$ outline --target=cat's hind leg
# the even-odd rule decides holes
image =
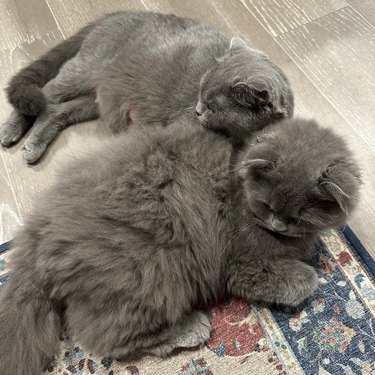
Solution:
[[[208,317],[203,313],[199,311],[194,311],[190,314],[185,316],[181,321],[170,327],[163,330],[159,335],[154,338],[160,342],[142,350],[147,353],[162,357],[166,356],[172,353],[172,351],[178,348],[191,348],[199,346],[205,343],[209,339],[211,331],[211,326]]]
[[[140,307],[139,303],[120,299],[113,300],[107,299],[106,304],[98,309],[96,305],[97,301],[87,301],[83,304],[81,300],[72,300],[67,302],[67,309],[66,316],[67,322],[73,334],[81,344],[97,354],[118,359],[123,359],[130,355],[144,353],[163,357],[169,354],[176,348],[191,348],[201,345],[210,338],[211,326],[209,320],[205,314],[199,311],[194,311],[183,314],[176,321],[170,322],[165,316],[165,312],[145,306]]]
[[[209,339],[211,332],[211,325],[207,316],[203,313],[199,311],[194,311],[189,314],[184,315],[181,319],[174,324],[152,332],[145,332],[134,337],[132,340],[117,346],[112,350],[111,356],[118,359],[122,359],[134,352],[139,352],[154,355],[160,357],[165,357],[172,353],[175,349],[182,348],[193,348],[204,344]]]
[[[15,75],[11,79],[6,90],[9,102],[21,113],[30,116],[38,116],[43,110],[47,102],[46,99],[41,91],[41,87],[58,74],[63,65],[77,54],[90,31],[96,26],[93,23],[86,26],[74,35],[58,44],[58,45],[48,51],[38,59],[25,67]]]
[[[63,129],[73,124],[81,122],[88,121],[98,118],[98,111],[94,95],[89,95],[58,104],[48,104],[45,110],[36,120],[32,128],[32,130],[25,143],[23,150],[23,156],[26,161],[31,164],[34,163],[40,159],[44,153],[47,147]]]
[[[25,116],[16,110],[13,110],[8,118],[5,123],[1,125],[0,130],[0,142],[2,145],[7,147],[12,145],[18,141],[28,130],[32,125],[34,121],[34,117]]]
[[[0,128],[0,141],[3,146],[9,146],[17,142],[33,124],[36,119],[35,125],[45,122],[47,116],[56,109],[46,104],[58,104],[66,102],[65,111],[72,112],[72,106],[75,103],[67,103],[74,99],[82,98],[85,102],[88,97],[95,95],[91,71],[93,68],[90,64],[86,64],[78,55],[65,63],[56,77],[52,78],[41,90],[47,102],[38,117],[27,116],[22,114],[18,110],[14,110],[4,124]],[[86,109],[82,109],[81,112],[92,112],[91,107],[94,99]],[[90,119],[84,114],[82,121]],[[76,116],[77,111],[73,111],[72,116]],[[27,106],[25,101],[22,106]],[[34,158],[33,155],[30,160]]]
[[[48,103],[60,103],[84,96],[90,95],[94,95],[95,89],[92,73],[95,68],[90,63],[86,63],[79,55],[66,63],[61,69],[58,75],[54,78],[47,82],[42,91]]]

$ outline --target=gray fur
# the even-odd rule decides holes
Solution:
[[[317,273],[305,261],[311,256],[315,239],[321,230],[343,223],[355,205],[360,181],[357,166],[343,141],[329,130],[321,128],[313,121],[285,120],[266,129],[252,138],[243,151],[235,151],[224,136],[179,121],[166,128],[155,129],[134,127],[94,152],[63,170],[57,184],[42,196],[16,237],[12,277],[0,301],[0,374],[5,375],[36,375],[54,352],[60,327],[59,310],[65,309],[66,321],[72,333],[82,345],[102,356],[123,357],[134,351],[166,355],[176,347],[200,344],[209,336],[210,328],[207,320],[196,308],[214,301],[226,292],[250,301],[258,300],[295,306],[314,293],[318,285]],[[272,226],[271,215],[288,228],[278,232]],[[335,189],[327,188],[330,183]]]
[[[189,19],[155,13],[133,12],[120,12],[108,15],[87,27],[24,69],[12,79],[7,89],[8,97],[18,113],[43,116],[43,121],[36,119],[25,147],[24,157],[30,163],[36,162],[44,153],[48,145],[62,129],[79,121],[90,120],[98,115],[97,109],[84,112],[80,108],[65,110],[65,103],[85,97],[91,100],[87,107],[96,107],[94,96],[97,90],[100,112],[105,124],[114,131],[125,130],[130,122],[146,125],[168,125],[181,117],[190,117],[189,124],[201,124],[241,139],[248,134],[263,127],[272,121],[293,115],[293,97],[289,83],[284,74],[261,52],[250,48],[238,38],[232,39],[204,24]],[[0,142],[5,146],[9,146],[19,140],[26,130],[22,120],[16,125],[13,114],[0,130]],[[54,117],[48,118],[50,105],[60,106],[59,112],[65,120],[56,122]],[[194,113],[199,101],[209,108],[205,113]],[[81,111],[82,116],[76,117],[71,114]],[[50,73],[46,61],[52,61]],[[29,119],[27,129],[32,125],[34,119]],[[66,46],[66,57],[63,51]]]
[[[29,163],[33,163],[37,161],[44,152],[48,145],[53,141],[60,131],[69,125],[76,123],[95,119],[98,115],[98,110],[92,95],[86,95],[58,104],[54,104],[50,103],[42,114],[39,115],[34,124],[34,128],[32,132],[25,142],[23,149],[23,158]]]
[[[16,75],[11,80],[6,90],[9,102],[22,114],[28,116],[36,116],[41,113],[47,104],[47,100],[41,90],[44,85],[58,74],[61,67],[64,63],[74,57],[81,47],[85,39],[94,26],[94,24],[89,24],[83,28],[73,36],[62,42],[35,61],[23,69]]]

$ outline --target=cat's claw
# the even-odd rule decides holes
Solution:
[[[305,265],[305,269],[301,270],[300,274],[295,278],[295,282],[293,285],[293,278],[290,283],[285,289],[284,294],[282,300],[276,302],[292,307],[298,306],[304,302],[307,298],[312,296],[318,288],[319,282],[318,276],[315,270],[311,266]]]
[[[26,161],[28,164],[32,164],[36,162],[41,158],[45,151],[48,145],[42,142],[35,143],[37,142],[27,141],[26,142],[22,150],[23,156],[23,157]]]

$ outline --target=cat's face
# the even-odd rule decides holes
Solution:
[[[240,38],[233,38],[230,47],[229,53],[218,60],[218,65],[206,74],[201,80],[200,91],[196,111],[199,120],[203,126],[225,132],[225,133],[243,138],[257,130],[261,129],[270,123],[291,116],[293,112],[293,95],[288,81],[284,74],[262,53],[248,47]]]
[[[271,127],[258,137],[253,139],[244,154],[239,170],[243,183],[246,200],[250,210],[254,215],[258,224],[272,231],[289,236],[301,237],[340,225],[346,221],[348,215],[357,201],[360,184],[360,175],[357,166],[343,141],[329,130],[319,127],[314,121],[296,120],[288,119]]]

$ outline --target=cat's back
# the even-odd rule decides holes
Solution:
[[[180,17],[173,14],[167,14],[151,12],[135,11],[122,11],[108,14],[96,23],[96,26],[90,35],[94,40],[98,36],[102,37],[105,34],[112,38],[121,38],[123,46],[127,43],[143,43],[151,48],[158,48],[154,41],[165,42],[175,38],[179,39],[185,35],[189,35],[191,40],[190,43],[196,43],[203,34],[207,37],[211,34],[217,36],[223,34],[206,24],[190,18]],[[205,40],[200,39],[200,43],[205,43]],[[180,43],[187,43],[186,39]],[[194,39],[194,33],[198,37]]]
[[[116,238],[125,238],[130,228],[137,228],[145,233],[145,238],[151,237],[161,246],[169,246],[186,243],[212,247],[213,242],[219,245],[218,233],[225,227],[220,216],[223,209],[223,199],[229,186],[231,146],[225,138],[201,129],[172,124],[169,128],[133,130],[101,145],[86,157],[63,169],[54,188],[45,193],[36,208],[38,216],[45,217],[51,242],[66,240],[71,242],[84,240],[89,243],[106,239],[111,242]]]
[[[170,14],[164,14],[151,12],[135,11],[121,11],[108,14],[95,22],[95,26],[86,39],[81,49],[80,53],[82,57],[93,58],[92,53],[96,54],[105,53],[106,60],[115,58],[120,55],[125,56],[128,54],[137,52],[153,54],[157,51],[168,53],[175,44],[193,44],[197,46],[211,37],[216,38],[222,34],[207,25],[189,18],[185,18]],[[202,39],[202,32],[206,37]]]
[[[128,133],[119,136],[110,147],[104,147],[103,153],[97,153],[92,160],[88,159],[93,168],[87,168],[94,171],[95,165],[100,165],[100,170],[104,175],[102,181],[130,186],[135,195],[139,193],[136,187],[140,186],[143,193],[147,187],[155,193],[163,195],[162,202],[168,201],[171,196],[182,196],[181,205],[189,205],[190,200],[205,199],[216,200],[213,190],[218,183],[226,183],[229,179],[232,147],[229,141],[225,137],[206,130],[199,126],[177,122],[165,127],[131,129]]]
[[[56,185],[43,195],[15,241],[27,253],[18,258],[26,270],[33,261],[41,277],[55,285],[56,292],[62,297],[71,292],[77,293],[76,288],[80,284],[80,293],[94,293],[98,274],[108,275],[107,281],[118,285],[120,278],[125,286],[137,275],[139,286],[149,282],[148,269],[159,268],[161,277],[170,273],[181,274],[187,269],[194,270],[181,281],[180,290],[191,284],[193,290],[200,292],[190,297],[195,301],[199,293],[204,300],[216,293],[221,279],[223,248],[227,242],[229,229],[225,214],[226,210],[225,196],[229,186],[231,144],[216,134],[190,127],[172,125],[167,128],[138,130],[131,131],[94,150],[91,154],[63,169]],[[84,284],[80,278],[83,274],[90,283]],[[204,279],[201,272],[204,268]]]
[[[232,152],[232,146],[230,142],[225,136],[210,131],[195,123],[191,124],[186,121],[178,121],[167,127],[159,126],[152,128],[135,125],[130,127],[126,133],[121,133],[95,144],[83,155],[75,157],[58,173],[64,185],[81,184],[88,188],[100,187],[101,183],[106,183],[126,181],[136,175],[152,182],[157,170],[155,162],[151,162],[156,168],[145,168],[149,165],[150,160],[154,161],[159,158],[165,162],[158,165],[159,170],[162,175],[173,170],[172,175],[176,177],[194,175],[210,175],[216,178],[228,175],[230,167],[229,165]],[[63,176],[70,176],[67,181]]]
[[[182,18],[176,16],[151,13],[140,13],[130,14],[126,13],[115,15],[107,20],[107,28],[103,25],[100,32],[104,35],[112,35],[110,43],[117,39],[114,48],[113,57],[105,66],[101,65],[97,75],[102,106],[119,108],[120,103],[128,107],[137,109],[137,122],[145,124],[169,124],[177,119],[185,108],[194,108],[198,96],[200,80],[205,73],[217,64],[217,58],[224,55],[229,50],[229,40],[224,34],[204,24],[190,19]],[[108,27],[113,31],[108,33]],[[95,44],[93,39],[90,45]]]

